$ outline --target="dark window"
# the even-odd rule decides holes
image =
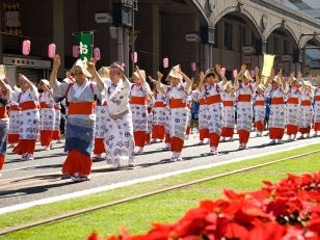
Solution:
[[[233,25],[228,23],[225,23],[225,27],[224,44],[224,49],[229,50],[233,50]]]

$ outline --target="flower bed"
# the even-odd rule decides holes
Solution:
[[[123,229],[121,235],[115,235],[105,238],[109,240],[218,240],[222,239],[229,240],[236,240],[240,239],[251,240],[258,240],[262,239],[275,240],[281,239],[286,240],[313,240],[320,239],[320,172],[313,174],[305,174],[301,176],[296,176],[289,173],[287,178],[274,184],[266,181],[262,183],[266,186],[259,190],[251,192],[237,193],[231,190],[224,190],[225,197],[215,201],[207,200],[201,201],[199,207],[188,210],[184,216],[175,223],[169,224],[153,223],[150,231],[144,234],[136,235],[132,235]],[[96,233],[92,233],[87,239],[92,240],[102,239]]]

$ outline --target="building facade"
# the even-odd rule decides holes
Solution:
[[[116,60],[125,63],[127,74],[131,74],[133,66],[130,52],[137,52],[137,64],[151,75],[155,75],[158,68],[165,73],[169,70],[163,66],[163,58],[169,58],[169,67],[180,63],[182,68],[190,76],[197,75],[198,70],[204,70],[218,63],[226,67],[229,76],[234,68],[239,68],[243,62],[250,67],[262,66],[263,53],[276,54],[276,68],[282,68],[287,75],[294,70],[301,70],[306,72],[312,70],[305,62],[305,52],[307,48],[315,48],[319,46],[320,21],[297,10],[284,5],[281,1],[261,0],[115,0],[30,0],[26,1],[18,0],[3,0],[1,6],[0,64],[4,64],[12,80],[20,72],[27,74],[33,79],[47,78],[50,71],[51,61],[47,55],[47,48],[50,43],[56,43],[57,51],[62,57],[62,67],[58,77],[63,77],[64,71],[70,68],[75,61],[72,55],[72,46],[76,43],[73,37],[74,33],[84,31],[92,31],[94,35],[94,46],[100,49],[101,57],[97,66],[107,65]],[[24,39],[29,39],[31,43],[31,53],[27,56],[22,55],[21,47]]]

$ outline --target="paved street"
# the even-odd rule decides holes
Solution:
[[[61,175],[61,167],[65,157],[63,150],[63,143],[59,144],[55,143],[51,151],[41,151],[39,145],[35,155],[35,159],[31,161],[21,161],[20,156],[9,153],[0,180],[0,210],[17,204],[28,203],[37,200],[60,196],[71,192],[75,196],[77,192],[89,189],[96,189],[100,187],[115,186],[125,182],[158,175],[166,173],[173,173],[177,171],[183,171],[200,166],[206,166],[211,164],[234,160],[257,155],[272,153],[277,151],[284,150],[315,143],[319,143],[319,138],[313,138],[300,140],[293,142],[286,142],[276,145],[267,145],[270,141],[267,136],[261,137],[254,137],[256,133],[251,133],[252,137],[249,142],[249,150],[237,151],[238,146],[237,135],[234,141],[220,143],[219,149],[220,154],[216,156],[209,155],[209,144],[198,146],[198,134],[193,134],[186,140],[183,155],[184,160],[180,162],[170,162],[170,151],[161,151],[164,143],[156,143],[145,147],[145,154],[136,157],[137,166],[133,169],[126,167],[127,163],[123,163],[123,167],[117,171],[111,171],[106,161],[94,162],[93,169],[90,181],[79,183],[72,183],[69,178]]]

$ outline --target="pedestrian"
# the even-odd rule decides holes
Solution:
[[[25,75],[20,74],[19,79],[21,82],[21,88],[22,90],[19,101],[21,108],[20,130],[19,139],[18,143],[12,151],[17,154],[22,155],[22,160],[34,160],[34,155],[35,147],[39,132],[40,114],[38,102],[39,96],[38,90],[35,84],[28,79]]]
[[[66,137],[65,146],[65,150],[68,154],[63,165],[62,170],[63,174],[67,174],[70,175],[72,181],[77,182],[89,180],[89,175],[91,172],[91,167],[92,163],[91,156],[93,146],[95,121],[96,117],[94,111],[95,101],[95,97],[102,99],[105,87],[95,68],[95,63],[92,61],[88,62],[80,59],[78,59],[72,68],[71,72],[75,81],[74,83],[61,82],[57,81],[57,73],[60,66],[60,56],[57,54],[54,58],[52,71],[50,77],[50,87],[52,87],[54,95],[58,97],[66,97],[68,103],[68,107],[65,137]],[[95,81],[95,82],[88,80],[92,77]]]
[[[51,150],[52,141],[54,128],[55,124],[55,114],[54,103],[53,94],[52,90],[49,85],[49,81],[46,79],[41,79],[40,82],[40,86],[42,90],[42,92],[39,97],[40,109],[40,140],[41,146],[43,146],[45,151]]]
[[[2,79],[0,79],[0,171],[3,169],[7,147],[7,140],[9,128],[9,117],[7,111],[7,105],[10,100],[11,96],[11,89],[9,85]]]
[[[106,98],[108,109],[107,127],[108,131],[106,137],[106,144],[108,147],[108,156],[112,163],[111,169],[115,170],[120,168],[123,161],[127,160],[129,167],[135,167],[135,155],[134,151],[135,145],[133,134],[133,130],[132,115],[129,102],[130,100],[131,83],[125,75],[124,72],[124,68],[119,63],[115,62],[110,65],[110,79],[106,80],[107,89]]]

